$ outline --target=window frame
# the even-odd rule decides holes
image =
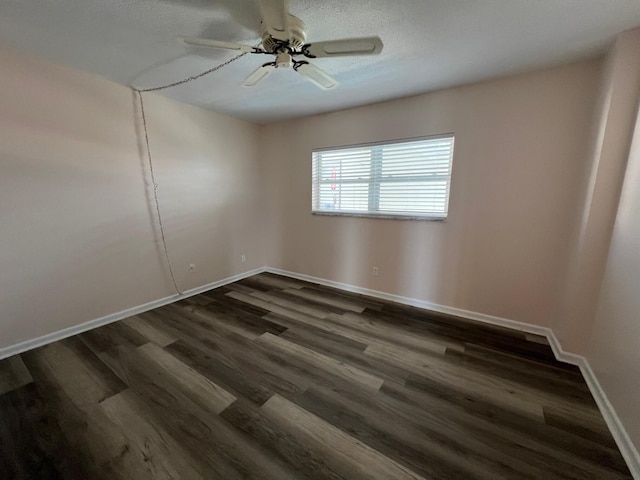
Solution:
[[[376,218],[446,222],[449,214],[449,202],[453,169],[453,163],[455,152],[455,132],[449,132],[440,134],[355,144],[318,148],[312,150],[312,200],[311,211],[312,215],[353,217]],[[436,140],[449,137],[452,141],[451,148],[451,157],[448,175],[430,176],[429,181],[447,181],[445,194],[444,215],[432,212],[422,214],[413,212],[377,212],[372,208],[379,208],[381,186],[386,182],[380,181],[381,174],[377,176],[373,175],[375,169],[382,170],[382,156],[374,154],[381,152],[379,148],[376,152],[375,147],[382,147],[396,144],[409,143],[425,140]],[[316,155],[327,152],[354,149],[371,147],[371,163],[370,170],[372,174],[365,181],[352,180],[340,183],[349,184],[368,183],[368,210],[331,210],[315,209],[314,206],[319,203],[320,184],[330,184],[332,180],[315,180],[316,176],[320,177],[319,171],[314,172],[314,167],[320,169],[320,162],[314,162]],[[408,176],[400,179],[396,178],[394,183],[424,181],[424,175]]]

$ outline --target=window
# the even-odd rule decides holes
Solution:
[[[441,136],[336,148],[314,150],[312,156],[312,211],[316,213],[410,218],[446,219],[454,142],[454,136],[450,134]]]

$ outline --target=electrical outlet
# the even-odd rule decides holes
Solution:
[[[247,255],[243,254],[241,256],[241,262],[244,263],[246,262],[246,256]]]
[[[373,276],[377,277],[378,275],[379,277],[379,268],[375,266],[373,268]]]
[[[191,263],[190,265],[189,263],[189,272],[191,272],[195,271],[196,267],[195,268],[195,264]]]

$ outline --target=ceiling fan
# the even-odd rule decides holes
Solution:
[[[262,18],[260,26],[261,43],[259,47],[201,38],[181,37],[185,44],[197,46],[218,48],[253,54],[273,55],[275,59],[262,65],[245,79],[244,85],[250,87],[257,84],[277,68],[291,68],[322,89],[330,89],[337,86],[338,82],[322,69],[304,59],[295,58],[302,57],[310,59],[328,57],[371,55],[379,54],[382,50],[383,44],[380,38],[376,36],[306,43],[306,28],[302,20],[290,14],[287,8],[287,0],[258,0]]]

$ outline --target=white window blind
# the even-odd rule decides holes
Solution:
[[[449,191],[454,143],[454,135],[441,136],[318,150],[314,150],[312,156],[312,212],[322,213],[381,216],[418,217],[444,219],[447,215]]]

